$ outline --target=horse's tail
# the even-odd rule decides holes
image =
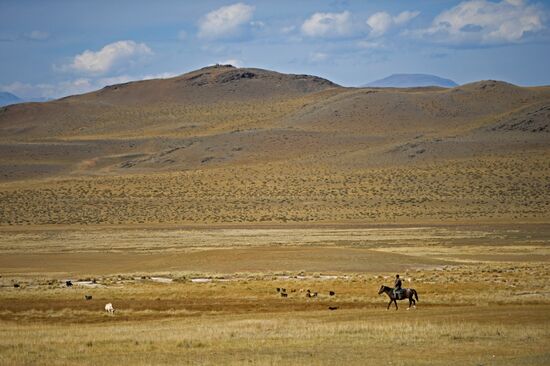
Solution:
[[[416,301],[419,301],[417,291],[414,289],[412,290],[414,295],[416,299]]]

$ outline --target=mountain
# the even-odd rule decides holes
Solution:
[[[368,83],[364,86],[371,87],[391,87],[400,88],[419,87],[436,86],[448,88],[459,86],[458,84],[451,80],[428,74],[394,74],[385,78]]]
[[[550,221],[550,196],[547,189],[550,178],[550,87],[525,88],[499,81],[485,80],[452,88],[345,88],[317,76],[285,74],[267,70],[219,65],[196,70],[170,79],[147,80],[109,86],[93,92],[42,103],[26,103],[0,107],[0,225],[47,224],[175,224],[321,222],[399,223],[542,222]]]
[[[0,92],[0,107],[3,106],[17,103],[21,103],[23,100],[11,93],[7,92]]]

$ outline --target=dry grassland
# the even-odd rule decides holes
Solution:
[[[269,365],[277,363],[323,365],[335,364],[450,365],[544,365],[549,363],[550,277],[549,225],[492,226],[390,227],[247,228],[105,228],[3,228],[0,237],[0,326],[0,364],[102,364],[106,363],[159,364],[248,364]],[[386,311],[387,297],[376,293],[381,284],[390,284],[397,270],[405,280],[405,286],[418,289],[420,300],[416,309],[407,311],[405,302],[401,302],[399,311]],[[109,301],[119,310],[111,317],[102,308]],[[306,289],[319,293],[317,298],[306,298]],[[275,289],[284,287],[289,297],[282,297]],[[66,288],[64,280],[73,279],[74,287]]]
[[[314,168],[305,164],[301,168],[277,163],[228,168],[200,169],[178,173],[74,178],[4,184],[0,188],[0,225],[77,224],[83,225],[106,224],[281,223],[336,222],[384,223],[493,222],[547,222],[550,218],[550,201],[548,177],[550,158],[545,154],[524,159],[517,157],[451,161],[432,165],[370,169],[348,169]]]
[[[96,92],[45,103],[21,104],[0,108],[0,365],[194,364],[427,365],[550,365],[550,124],[550,87],[524,88],[501,82],[482,81],[454,88],[378,89],[344,88],[315,77],[215,65],[168,80],[153,80],[110,86]],[[376,294],[381,284],[391,285],[395,272],[403,275],[405,286],[417,288],[420,300],[416,310],[386,311],[387,297]],[[111,301],[118,312],[110,317],[103,309]],[[319,296],[306,298],[308,288]],[[287,288],[284,297],[275,288]]]

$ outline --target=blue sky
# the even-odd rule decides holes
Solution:
[[[550,2],[532,0],[480,0],[372,1],[362,0],[290,1],[285,0],[269,1],[138,1],[46,1],[0,0],[0,90],[11,92],[25,98],[56,97],[90,91],[110,84],[132,80],[173,76],[215,63],[232,63],[238,66],[265,68],[283,72],[314,74],[348,86],[355,86],[396,73],[430,73],[452,79],[461,84],[482,79],[499,79],[522,85],[550,85]]]

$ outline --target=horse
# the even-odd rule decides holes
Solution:
[[[382,285],[379,290],[378,294],[386,293],[386,295],[390,298],[390,302],[388,304],[387,309],[388,311],[392,301],[395,305],[397,311],[398,308],[396,300],[400,300],[409,299],[409,307],[406,309],[409,310],[412,305],[416,309],[416,302],[418,299],[418,295],[416,290],[412,288],[407,288],[403,289],[402,294],[402,298],[398,299],[395,296],[393,288]],[[413,297],[413,295],[416,299],[416,301]]]

